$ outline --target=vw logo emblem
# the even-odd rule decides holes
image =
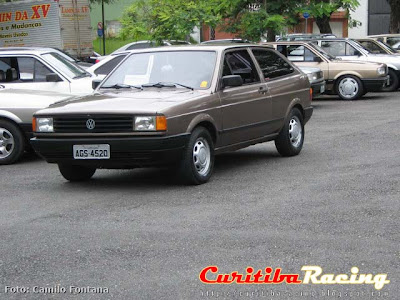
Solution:
[[[95,128],[95,121],[93,119],[89,119],[86,121],[86,125],[87,129],[92,130]]]

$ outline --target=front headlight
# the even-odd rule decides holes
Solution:
[[[377,70],[377,74],[380,75],[385,75],[386,73],[386,67],[382,66],[383,67],[379,67]]]
[[[134,130],[137,131],[166,131],[167,129],[166,117],[164,116],[136,116],[134,120]]]
[[[54,118],[36,118],[34,124],[36,126],[33,126],[34,131],[39,132],[54,132],[53,119]]]
[[[307,74],[308,78],[310,82],[313,81],[317,80],[317,75],[313,73],[309,74]]]

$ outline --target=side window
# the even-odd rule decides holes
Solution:
[[[223,76],[230,75],[239,75],[242,77],[244,84],[250,84],[260,82],[260,78],[252,60],[247,50],[242,50],[238,51],[229,52],[225,54],[223,70]]]
[[[15,58],[11,57],[1,57],[0,60],[0,82],[12,82],[18,79],[16,70],[17,68],[17,61]]]
[[[18,58],[17,59],[18,63],[19,77],[21,81],[26,82],[46,82],[46,75],[52,73],[50,70],[39,61],[33,58],[29,57],[20,57]]]
[[[346,54],[346,43],[344,42],[336,42],[322,41],[321,46],[325,51],[334,56],[345,56]]]
[[[358,55],[359,53],[359,51],[357,50],[352,46],[347,43],[346,44],[346,54],[347,56],[351,56]]]
[[[257,49],[252,51],[263,73],[265,79],[267,80],[286,75],[293,73],[294,69],[292,67],[288,62],[273,51],[260,49]]]
[[[373,53],[382,54],[384,54],[387,53],[376,44],[374,42],[366,41],[360,41],[360,44],[367,49]]]
[[[125,55],[119,55],[104,64],[94,71],[95,74],[98,75],[106,75],[112,71],[122,60],[124,57],[125,59]]]

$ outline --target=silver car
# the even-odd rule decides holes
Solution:
[[[32,117],[35,112],[46,107],[55,102],[71,97],[71,95],[45,91],[24,90],[14,89],[6,89],[0,88],[0,165],[11,164],[18,160],[29,146],[29,139],[33,136],[32,131]]]

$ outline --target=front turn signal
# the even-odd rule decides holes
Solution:
[[[166,131],[167,129],[167,121],[165,116],[157,116],[156,119],[156,130],[159,131]]]
[[[310,88],[310,99],[312,102],[313,98],[313,90],[314,89]]]
[[[32,119],[32,132],[36,132],[36,119],[34,116]]]

